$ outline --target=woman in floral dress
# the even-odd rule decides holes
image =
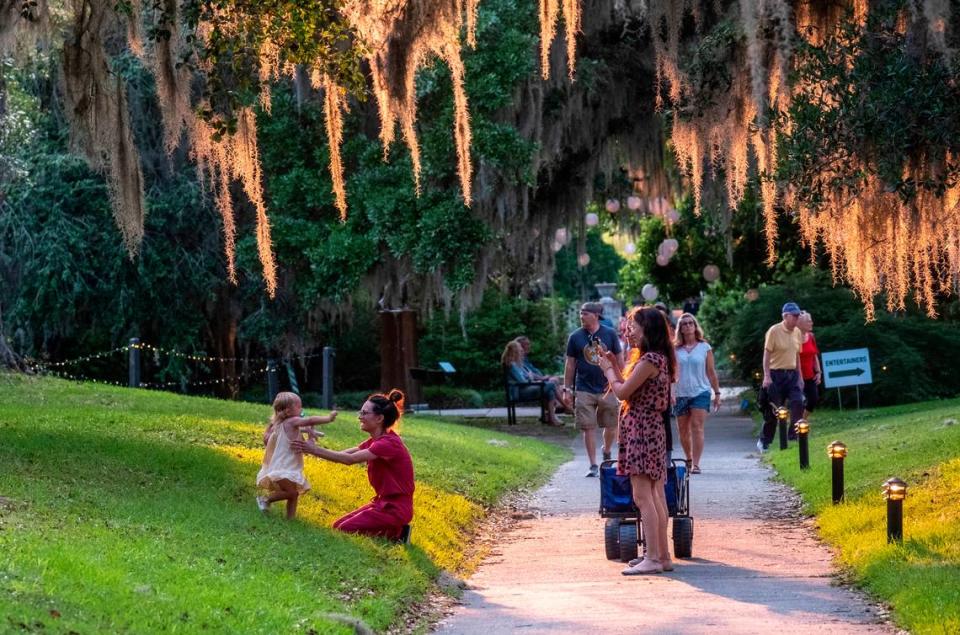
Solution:
[[[674,370],[674,354],[665,319],[655,308],[633,309],[627,317],[627,336],[633,347],[633,355],[623,377],[614,359],[604,357],[600,365],[615,395],[622,401],[619,422],[620,445],[618,460],[618,473],[629,475],[635,503],[640,512],[643,532],[646,539],[646,554],[640,561],[624,570],[623,575],[651,574],[673,569],[667,542],[668,513],[662,493],[666,476],[666,443],[662,414],[669,405],[669,389]]]

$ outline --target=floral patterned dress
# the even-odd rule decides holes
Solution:
[[[647,361],[659,370],[657,376],[646,380],[634,394],[622,403],[619,425],[618,473],[622,475],[645,475],[652,479],[661,481],[666,479],[666,437],[663,422],[663,413],[669,405],[669,383],[667,359],[659,353],[648,352],[641,357],[641,361]]]

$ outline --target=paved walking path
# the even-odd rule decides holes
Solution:
[[[893,633],[877,610],[854,592],[836,585],[830,551],[817,542],[809,522],[797,520],[797,500],[787,488],[770,480],[772,471],[758,460],[748,418],[732,415],[714,415],[708,422],[707,444],[700,475],[691,475],[691,513],[695,520],[693,559],[675,561],[675,572],[658,575],[625,577],[620,574],[623,564],[604,559],[602,519],[598,517],[599,479],[584,477],[587,465],[579,439],[573,446],[576,453],[530,501],[531,515],[508,532],[470,580],[459,607],[437,626],[437,633],[489,635],[503,633],[545,634],[572,633],[748,633]],[[676,456],[683,456],[678,443]]]

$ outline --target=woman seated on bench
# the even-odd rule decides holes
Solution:
[[[523,349],[517,341],[513,340],[506,345],[501,358],[501,362],[504,368],[508,382],[524,384],[537,381],[530,376],[529,371],[523,366]],[[545,409],[549,425],[559,426],[563,423],[556,417],[557,393],[557,384],[552,381],[544,381],[543,396],[545,403]],[[528,386],[517,386],[516,401],[530,401],[537,400],[540,396],[540,386],[530,385]]]

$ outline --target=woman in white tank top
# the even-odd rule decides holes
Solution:
[[[720,401],[719,384],[715,369],[712,347],[705,340],[699,323],[692,314],[685,313],[679,318],[675,344],[679,373],[679,378],[675,386],[676,404],[675,412],[677,417],[680,440],[687,459],[692,464],[691,474],[701,473],[700,463],[705,441],[704,426],[712,404],[714,412],[719,409]]]

